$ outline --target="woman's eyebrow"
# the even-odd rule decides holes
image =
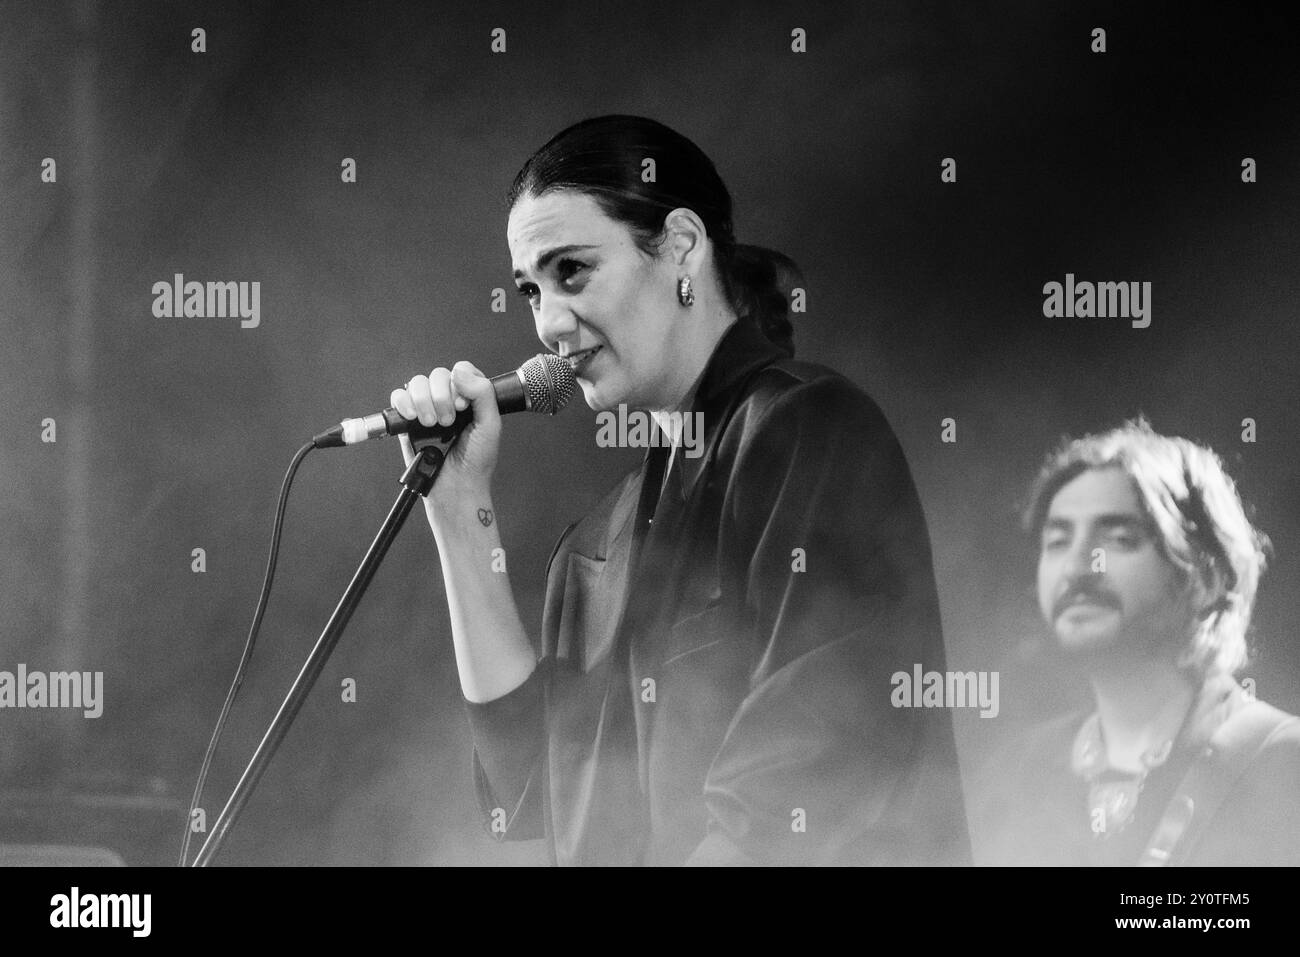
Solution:
[[[597,248],[595,244],[570,244],[562,246],[555,247],[544,252],[537,258],[536,271],[540,272],[545,270],[549,263],[559,256],[573,251]],[[523,278],[525,273],[516,267],[513,274],[515,279]]]

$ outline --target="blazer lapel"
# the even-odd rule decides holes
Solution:
[[[628,475],[617,493],[613,493],[559,542],[548,569],[548,582],[543,617],[543,630],[546,652],[584,672],[589,671],[606,658],[612,646],[627,598],[627,579],[640,486],[640,473]]]
[[[606,521],[592,526],[606,530],[605,541],[575,542],[568,575],[580,596],[572,606],[572,596],[565,594],[561,621],[572,623],[574,641],[581,634],[582,648],[560,647],[560,657],[575,657],[583,671],[590,671],[608,658],[656,609],[673,581],[679,555],[691,551],[684,537],[693,533],[686,523],[689,497],[699,476],[713,457],[724,423],[739,400],[741,383],[752,373],[785,355],[746,320],[732,325],[719,341],[700,379],[691,414],[703,416],[703,435],[696,433],[695,444],[700,454],[691,458],[685,445],[679,449],[667,487],[662,482],[671,451],[658,429],[637,474],[613,503]],[[603,557],[581,554],[603,547]]]
[[[750,375],[786,356],[782,350],[768,340],[749,321],[742,319],[733,324],[720,340],[701,378],[691,412],[692,424],[699,420],[704,428],[697,445],[700,453],[693,457],[684,455],[686,448],[678,451],[682,458],[680,478],[681,496],[683,500],[689,497],[699,476],[712,456],[724,424],[739,401],[743,390],[739,388]]]

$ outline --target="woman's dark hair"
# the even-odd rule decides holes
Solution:
[[[753,324],[772,342],[792,357],[794,348],[788,296],[791,288],[802,281],[797,265],[787,257],[773,250],[735,242],[730,194],[708,156],[686,137],[651,119],[625,115],[607,115],[584,120],[558,133],[529,159],[517,175],[507,196],[510,209],[524,196],[538,196],[565,189],[591,195],[607,216],[628,226],[639,248],[648,255],[656,255],[665,235],[664,222],[667,212],[680,207],[692,209],[702,220],[715,251],[715,266],[721,287],[740,318]],[[654,182],[643,181],[643,160],[654,159]]]

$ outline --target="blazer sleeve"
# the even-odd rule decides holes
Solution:
[[[903,452],[883,415],[868,396],[839,377],[816,379],[786,390],[745,421],[724,501],[719,546],[721,576],[742,607],[733,612],[751,664],[747,689],[705,779],[708,832],[687,863],[894,863],[914,861],[919,836],[936,822],[927,819],[918,767],[924,758],[924,729],[933,718],[890,706],[891,675],[918,662],[942,669],[942,642],[927,528]],[[949,772],[949,753],[941,746],[936,759],[941,779]]]
[[[546,695],[550,671],[548,658],[544,657],[522,685],[500,698],[480,703],[465,701],[473,742],[473,777],[480,814],[489,834],[498,841],[538,839],[545,836],[544,803],[546,744]],[[547,563],[548,578],[556,555],[575,524],[569,525],[559,537]]]
[[[474,744],[473,759],[473,777],[479,809],[489,834],[498,841],[536,839],[544,836],[542,789],[543,785],[542,762],[545,749],[544,704],[545,664],[541,663],[523,684],[502,697],[483,703],[465,701]]]

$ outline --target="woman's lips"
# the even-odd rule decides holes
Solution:
[[[582,370],[592,357],[601,350],[602,346],[597,346],[571,355],[567,357],[571,368],[575,374]]]

